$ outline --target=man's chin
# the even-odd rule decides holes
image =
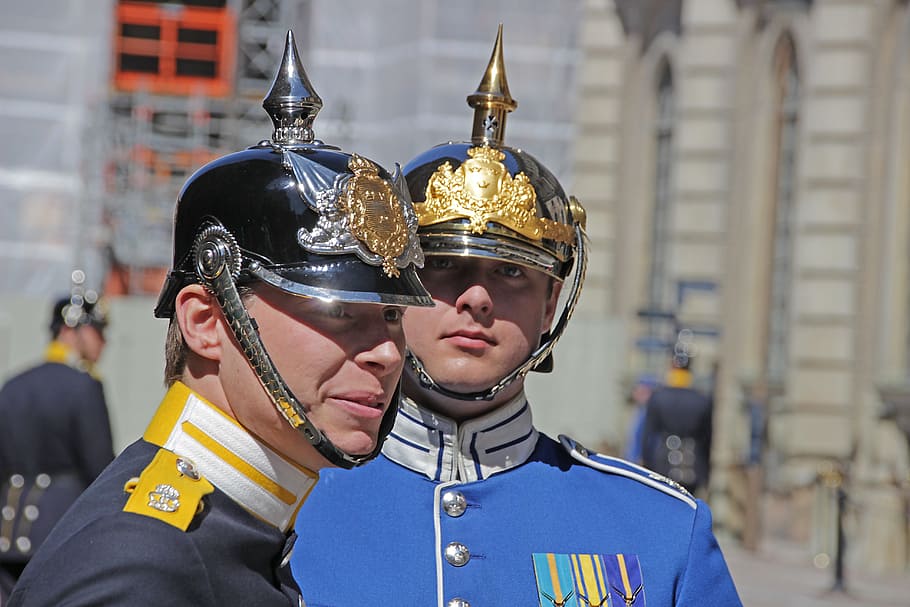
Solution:
[[[368,455],[374,451],[377,443],[377,438],[375,435],[361,432],[358,432],[353,435],[347,435],[343,438],[339,437],[337,441],[333,436],[328,436],[336,447],[349,455],[356,457],[360,457]]]

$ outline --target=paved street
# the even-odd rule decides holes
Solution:
[[[846,593],[830,593],[833,582],[833,568],[819,569],[814,567],[808,550],[793,544],[766,541],[756,554],[746,551],[731,543],[723,544],[725,554],[745,607],[818,607],[841,606],[886,607],[910,607],[910,573],[883,576],[861,573],[845,568]]]

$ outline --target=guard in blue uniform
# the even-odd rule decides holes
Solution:
[[[325,466],[355,467],[375,457],[394,420],[404,359],[403,306],[433,304],[415,273],[422,256],[416,234],[417,220],[401,180],[369,160],[315,140],[311,126],[321,101],[308,82],[289,31],[284,57],[274,84],[263,104],[276,126],[271,140],[206,164],[189,179],[180,194],[175,215],[173,264],[154,313],[171,320],[167,338],[165,375],[169,390],[142,438],[128,447],[77,500],[26,568],[10,600],[11,606],[88,605],[302,605],[287,565],[295,516]]]
[[[404,167],[418,215],[421,243],[428,260],[419,275],[437,303],[434,309],[410,309],[405,317],[409,354],[404,383],[405,397],[393,430],[377,460],[358,470],[327,472],[300,514],[306,525],[291,557],[292,569],[309,607],[351,607],[368,604],[475,607],[509,604],[527,606],[735,606],[741,603],[712,531],[710,509],[675,483],[634,464],[593,453],[566,436],[553,440],[536,430],[522,383],[529,370],[549,371],[550,353],[573,311],[583,282],[586,258],[583,208],[565,194],[555,177],[528,153],[502,144],[506,114],[516,107],[505,81],[500,30],[489,65],[478,90],[467,99],[476,110],[471,142],[437,145]],[[557,317],[563,283],[569,289]]]
[[[105,304],[94,291],[84,289],[84,272],[76,269],[70,296],[58,300],[52,307],[50,327],[51,339],[46,350],[44,362],[11,378],[0,391],[0,540],[0,596],[7,596],[26,564],[63,513],[114,458],[109,417],[102,384],[94,370],[105,346],[104,332],[108,322]]]

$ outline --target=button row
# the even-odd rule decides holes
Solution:
[[[466,510],[467,505],[467,501],[462,491],[446,491],[442,496],[442,510],[450,517],[456,518],[462,516]],[[470,559],[470,551],[465,545],[459,542],[451,542],[445,547],[444,556],[447,562],[456,567],[461,567],[468,563]],[[459,597],[451,598],[447,603],[447,607],[470,607],[470,603],[466,600]]]

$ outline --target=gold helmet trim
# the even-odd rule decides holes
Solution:
[[[512,177],[502,161],[506,155],[499,150],[484,145],[471,148],[466,152],[470,157],[454,170],[449,162],[440,165],[428,181],[425,202],[414,204],[419,226],[424,227],[455,219],[468,219],[471,233],[482,234],[487,230],[487,222],[493,222],[506,227],[533,241],[548,239],[570,244],[574,243],[574,232],[572,226],[539,217],[537,213],[537,195],[529,179],[522,171]]]

